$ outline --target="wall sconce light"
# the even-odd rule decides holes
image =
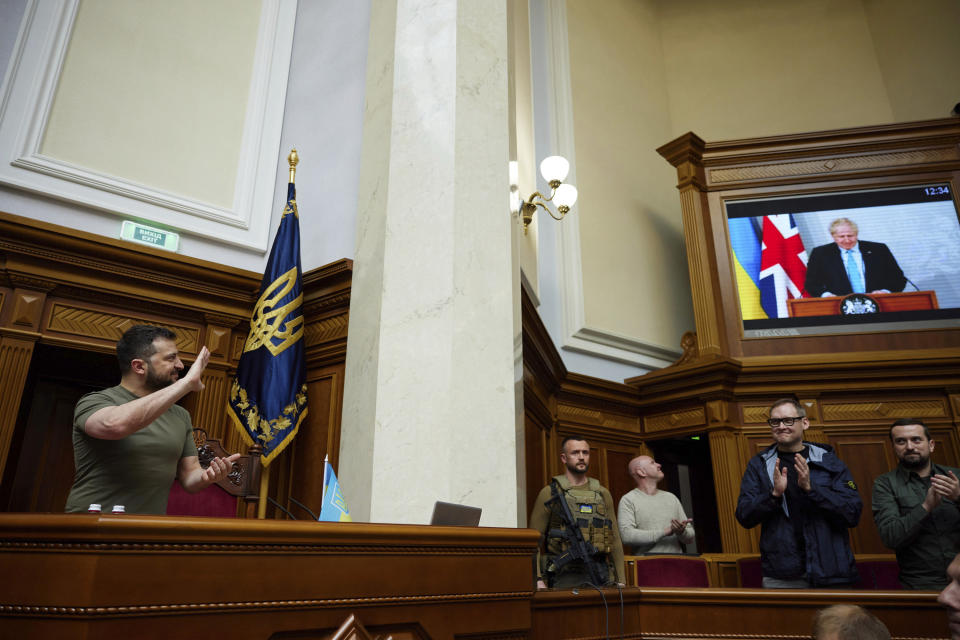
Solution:
[[[577,200],[577,190],[573,185],[562,183],[569,171],[569,162],[561,156],[551,156],[544,159],[539,166],[541,174],[551,187],[551,192],[549,198],[538,192],[533,193],[527,200],[519,204],[519,212],[523,225],[523,229],[525,236],[529,225],[538,207],[542,208],[555,220],[562,220]],[[547,205],[548,202],[553,202],[557,209],[558,215],[554,213]]]

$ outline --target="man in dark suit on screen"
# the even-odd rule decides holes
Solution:
[[[893,255],[885,244],[858,240],[858,226],[847,218],[838,218],[831,223],[830,232],[834,242],[814,248],[808,260],[805,284],[805,291],[812,297],[840,296],[855,293],[886,293],[903,291],[907,280]]]

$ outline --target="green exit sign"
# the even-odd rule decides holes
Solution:
[[[179,247],[179,234],[170,231],[158,229],[139,223],[131,221],[123,221],[121,231],[121,238],[127,240],[161,248],[170,251],[177,251]]]

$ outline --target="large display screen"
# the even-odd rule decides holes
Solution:
[[[960,218],[949,182],[902,187],[725,201],[727,224],[745,337],[787,336],[960,326]]]

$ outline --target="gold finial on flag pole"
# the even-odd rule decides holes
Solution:
[[[295,180],[296,167],[299,162],[299,157],[296,148],[293,148],[291,152],[288,157],[289,169],[290,173],[289,176],[289,182],[294,184]]]

